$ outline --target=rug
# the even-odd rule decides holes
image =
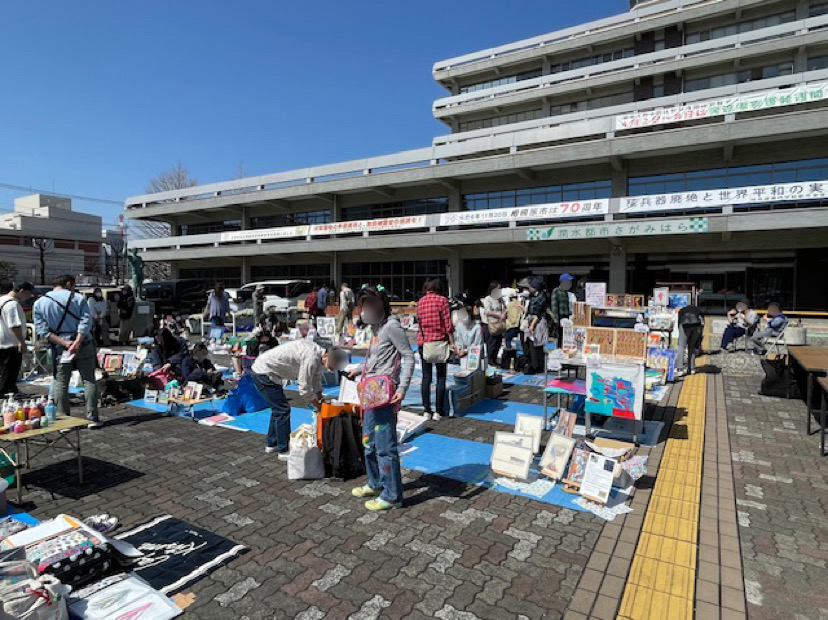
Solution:
[[[170,515],[163,515],[133,529],[119,534],[116,538],[132,545],[145,554],[134,571],[154,588],[168,595],[172,595],[247,551],[247,547],[175,518]]]

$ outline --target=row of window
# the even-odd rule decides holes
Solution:
[[[725,26],[710,28],[687,33],[685,40],[686,44],[691,44],[735,35],[756,30],[775,26],[794,21],[796,17],[795,10]]]
[[[211,234],[225,232],[242,230],[242,224],[241,220],[228,220],[224,221],[204,222],[197,223],[181,224],[181,235],[190,235]]]
[[[376,286],[381,284],[389,295],[392,301],[413,301],[419,298],[422,287],[427,278],[438,276],[446,280],[447,260],[435,260],[433,261],[394,261],[347,263],[342,264],[343,280],[348,282],[355,291],[364,284]]]
[[[490,80],[483,82],[460,87],[459,91],[461,94],[474,92],[499,86],[518,82],[539,77],[542,75],[541,69],[535,69],[508,76],[502,77],[498,79]]]
[[[528,189],[509,190],[463,195],[463,210],[480,210],[500,208],[510,208],[538,204],[569,202],[603,198],[609,198],[611,194],[611,181],[599,181],[532,188]]]
[[[349,221],[420,215],[444,212],[448,210],[448,197],[438,197],[425,199],[379,204],[348,207],[342,209],[342,217],[343,221]]]
[[[475,120],[460,122],[458,125],[458,131],[463,132],[476,130],[538,119],[544,116],[542,108],[538,108],[532,110]]]
[[[742,83],[788,75],[792,75],[794,71],[794,63],[790,61],[780,63],[718,75],[700,78],[685,80],[684,85],[684,92],[691,92]]]
[[[555,64],[550,67],[550,74],[554,74],[563,72],[610,62],[634,56],[634,48],[623,49],[578,59]]]
[[[251,228],[256,229],[276,228],[280,227],[329,223],[331,220],[331,215],[329,210],[318,210],[317,211],[290,213],[285,213],[256,217],[251,218]]]

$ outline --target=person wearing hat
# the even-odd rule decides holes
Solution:
[[[562,344],[562,337],[561,320],[568,319],[571,315],[571,309],[569,293],[572,287],[573,277],[567,273],[563,273],[559,279],[559,286],[554,289],[551,294],[550,305],[550,310],[554,327],[557,333],[558,347],[560,348]]]

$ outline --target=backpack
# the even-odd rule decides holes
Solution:
[[[346,480],[365,475],[364,452],[364,446],[360,440],[362,432],[362,425],[358,416],[343,411],[339,416],[329,419],[323,431],[323,454],[326,476]]]

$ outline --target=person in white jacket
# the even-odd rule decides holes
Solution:
[[[94,324],[93,331],[96,343],[101,346],[109,346],[110,342],[109,337],[109,303],[103,295],[101,288],[95,288],[92,297],[88,298],[88,303],[90,314]]]
[[[338,348],[327,351],[311,340],[302,339],[289,342],[269,350],[259,356],[251,367],[251,376],[257,389],[271,408],[271,415],[266,442],[266,453],[278,452],[280,460],[287,460],[288,456],[290,428],[290,406],[284,393],[283,388],[285,381],[297,381],[300,395],[309,400],[314,407],[318,409],[322,401],[322,371],[324,366],[332,370],[340,370],[348,364],[348,354]]]

